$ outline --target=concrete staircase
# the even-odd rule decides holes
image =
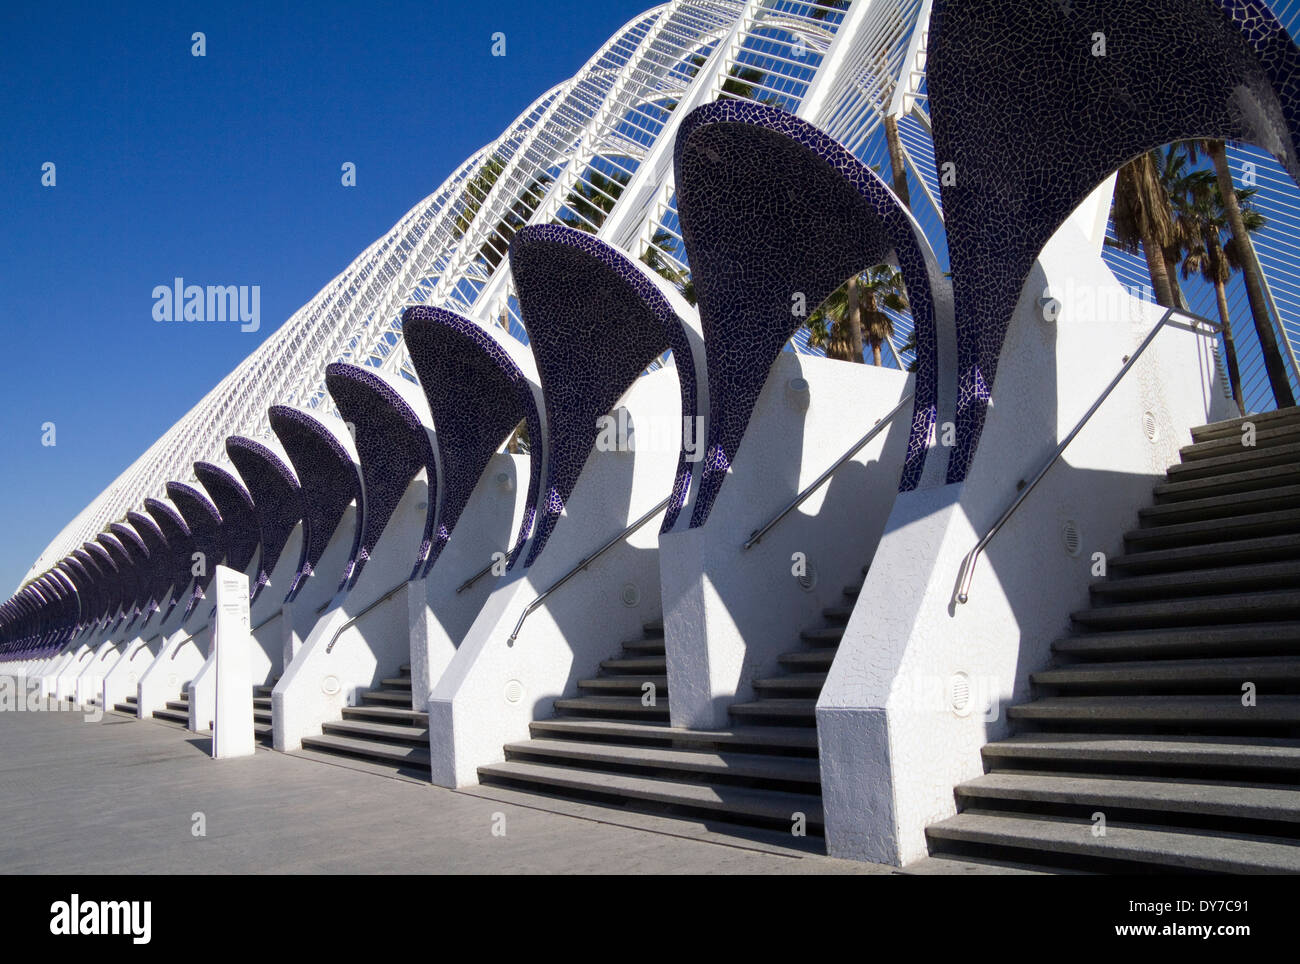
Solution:
[[[531,739],[505,746],[505,762],[478,768],[481,783],[617,805],[629,810],[704,819],[715,831],[746,836],[756,829],[781,833],[789,845],[824,852],[824,828],[814,707],[851,609],[848,605],[824,611],[829,625],[802,633],[803,647],[778,658],[784,674],[754,681],[755,700],[733,704],[729,711],[735,726],[714,732],[670,727],[662,623],[646,625],[643,638],[623,642],[621,655],[603,662],[598,678],[579,681],[579,696],[556,700],[557,718],[531,723]],[[655,685],[655,705],[644,705],[645,683]],[[797,813],[805,836],[792,835]],[[856,597],[859,586],[845,588],[846,597]]]
[[[1053,643],[1057,664],[1030,676],[1038,698],[1008,710],[1015,735],[983,748],[984,776],[955,788],[959,814],[926,830],[932,858],[917,870],[1023,867],[1110,872],[1299,872],[1300,868],[1300,409],[1291,409],[1200,427],[1140,515],[1139,527],[1125,534],[1125,554],[1108,562],[1108,577],[1091,587],[1091,607],[1071,615],[1074,633]],[[1243,421],[1255,422],[1256,446],[1242,446]],[[1245,684],[1253,684],[1253,705],[1243,697]]]
[[[272,742],[271,693],[274,683],[270,685],[258,686],[253,687],[254,721],[254,733],[256,741],[269,747]],[[153,718],[188,727],[190,695],[188,683],[175,700],[166,702],[165,708],[153,712]],[[114,710],[133,716],[137,715],[137,696],[127,696],[124,701],[115,705]]]
[[[411,678],[409,665],[402,665],[397,676],[382,680],[379,687],[362,693],[358,706],[343,708],[342,720],[324,723],[322,735],[306,737],[302,740],[304,749],[364,761],[429,780],[430,772],[428,714],[411,709]]]
[[[184,727],[188,727],[189,722],[190,697],[188,683],[175,700],[167,701],[164,708],[153,712],[153,718],[179,724]]]

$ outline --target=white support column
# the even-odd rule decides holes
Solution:
[[[212,758],[221,759],[252,755],[255,750],[250,651],[252,643],[249,614],[249,590],[247,576],[242,572],[218,565],[214,581],[216,592],[216,613],[214,618],[213,649],[215,658],[216,694],[212,735]]]

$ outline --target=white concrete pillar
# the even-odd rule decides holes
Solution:
[[[212,652],[214,657],[215,689],[215,705],[212,734],[212,755],[215,760],[252,755],[255,749],[251,670],[251,634],[248,579],[244,573],[218,565],[215,578],[216,596]]]

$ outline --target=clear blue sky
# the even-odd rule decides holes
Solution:
[[[0,323],[5,350],[0,389],[0,598],[16,586],[36,556],[64,525],[256,346],[370,243],[545,90],[573,74],[614,31],[653,3],[649,0],[460,3],[56,3],[4,5],[0,23]],[[151,291],[178,275],[198,284],[261,285],[261,331],[243,334],[236,325],[154,323]],[[507,57],[490,57],[491,34],[506,33]],[[357,187],[342,187],[340,165],[357,164]],[[191,34],[206,34],[206,57],[191,56]],[[41,186],[42,164],[56,164],[56,186]],[[41,445],[45,422],[55,423],[56,445]]]

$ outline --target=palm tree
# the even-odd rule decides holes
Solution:
[[[1141,154],[1118,170],[1112,213],[1117,244],[1124,250],[1135,253],[1140,249],[1145,257],[1157,302],[1167,307],[1177,307],[1164,254],[1166,248],[1175,242],[1173,219],[1169,199],[1160,182],[1155,152]]]
[[[614,207],[617,201],[630,179],[630,174],[618,169],[608,176],[592,166],[587,172],[585,179],[578,179],[565,200],[565,205],[574,215],[569,217],[560,216],[559,220],[572,228],[594,234]]]
[[[543,175],[531,183],[528,188],[514,202],[479,249],[478,255],[490,269],[495,269],[503,258],[513,237],[527,223],[545,195],[551,177]],[[484,202],[505,169],[507,162],[494,155],[488,159],[462,191],[461,206],[453,226],[453,236],[458,239],[470,230]]]
[[[1287,375],[1265,296],[1262,280],[1263,276],[1240,204],[1227,159],[1225,141],[1211,139],[1203,142],[1203,148],[1212,160],[1228,226],[1240,261],[1243,278],[1265,367],[1276,403],[1279,408],[1294,406],[1296,402]]]
[[[1216,177],[1212,172],[1202,170],[1192,182],[1187,197],[1176,200],[1176,206],[1185,208],[1182,217],[1197,229],[1198,239],[1188,246],[1181,268],[1184,279],[1196,273],[1214,287],[1224,342],[1226,364],[1232,396],[1241,412],[1246,412],[1242,391],[1241,378],[1225,288],[1233,272],[1241,268],[1239,250],[1233,238],[1224,246],[1222,239],[1228,221]],[[1254,190],[1237,190],[1237,199],[1247,231],[1259,230],[1266,223],[1264,217],[1249,203]]]
[[[901,271],[888,265],[880,265],[871,268],[863,274],[860,284],[864,302],[861,318],[862,329],[871,345],[874,365],[878,367],[882,365],[881,343],[892,339],[894,332],[892,317],[882,309],[900,312],[910,309]]]
[[[1200,244],[1200,225],[1191,202],[1192,197],[1203,188],[1204,170],[1192,168],[1192,157],[1182,144],[1170,144],[1163,152],[1157,152],[1157,166],[1160,183],[1170,206],[1171,240],[1163,249],[1166,271],[1169,280],[1175,307],[1188,311],[1188,304],[1178,280],[1180,262],[1189,249]]]
[[[866,343],[871,345],[874,365],[881,366],[883,361],[881,346],[894,335],[892,318],[882,309],[905,311],[909,307],[901,272],[889,265],[878,265],[853,276],[827,298],[809,317],[806,323],[810,333],[809,344],[824,349],[828,357],[865,364],[864,351]]]
[[[672,254],[671,243],[674,236],[664,229],[660,228],[655,231],[650,244],[641,260],[657,273],[675,285],[681,292],[686,301],[693,306],[697,304],[693,280],[690,276],[689,270],[678,269],[670,258]]]
[[[849,286],[847,282],[826,299],[807,319],[805,324],[809,331],[809,343],[812,347],[821,348],[826,352],[827,357],[844,361],[863,362],[861,346],[855,356],[853,352],[853,340],[850,333]],[[858,328],[860,341],[860,322]]]

